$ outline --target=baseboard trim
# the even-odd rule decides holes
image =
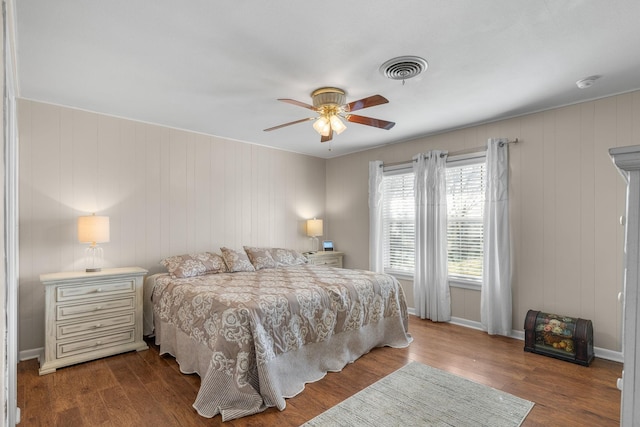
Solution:
[[[595,356],[600,358],[622,363],[624,362],[624,357],[623,353],[606,349],[594,347]]]
[[[484,327],[483,329],[481,322],[472,321],[467,319],[455,317],[452,317],[450,323],[461,326],[467,327],[473,329],[484,331]]]
[[[19,355],[19,361],[24,361],[34,359],[36,358],[40,360],[42,355],[44,354],[44,348],[35,348],[37,349],[32,349],[20,351],[18,357]]]
[[[623,363],[624,360],[622,352],[613,351],[608,349],[594,347],[594,352],[596,357],[616,362]],[[449,323],[478,330],[484,330],[481,323],[479,322],[457,317],[452,317]],[[44,352],[44,348],[37,348],[19,352],[19,361],[24,361],[36,358],[40,359]],[[512,338],[524,341],[524,331],[512,330],[510,336]],[[408,313],[412,315],[416,315],[415,308],[408,308]]]
[[[623,363],[624,360],[623,353],[607,349],[596,347],[594,347],[594,353],[596,357],[616,362]],[[470,320],[456,317],[452,317],[450,323],[478,330],[484,330],[480,322]],[[512,330],[510,334],[512,338],[524,341],[524,331]],[[411,314],[415,314],[415,310],[413,309],[408,310]]]

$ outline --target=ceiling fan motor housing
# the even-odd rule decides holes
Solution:
[[[312,92],[311,96],[313,101],[313,106],[317,108],[328,107],[338,107],[344,105],[346,101],[346,95],[345,91],[337,88],[329,87],[324,87],[316,90]]]

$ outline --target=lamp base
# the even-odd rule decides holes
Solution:
[[[103,250],[101,247],[94,245],[88,247],[85,252],[85,262],[86,272],[100,272],[103,265]]]
[[[311,251],[313,252],[317,252],[319,249],[319,239],[316,237],[314,236],[311,238],[312,242],[312,247]]]

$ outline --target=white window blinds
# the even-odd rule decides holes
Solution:
[[[386,272],[413,275],[414,271],[414,250],[415,232],[414,219],[415,215],[414,196],[414,176],[413,172],[386,174],[383,179],[383,230],[384,252],[384,267]]]
[[[448,267],[450,279],[475,282],[481,282],[482,278],[483,252],[483,222],[485,191],[485,165],[484,158],[480,158],[480,163],[469,164],[467,161],[458,165],[454,163],[447,167],[447,174],[448,246]]]
[[[485,156],[453,162],[447,164],[448,268],[450,280],[477,284],[481,283],[483,259],[483,220],[486,177]],[[415,228],[414,177],[413,171],[386,173],[383,179],[383,214],[384,269],[389,273],[413,275],[415,258]]]

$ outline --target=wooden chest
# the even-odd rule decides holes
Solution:
[[[529,310],[526,316],[524,327],[525,331],[525,351],[541,354],[583,365],[588,367],[594,357],[593,338],[593,329],[592,322],[588,320],[541,312],[533,310]]]

